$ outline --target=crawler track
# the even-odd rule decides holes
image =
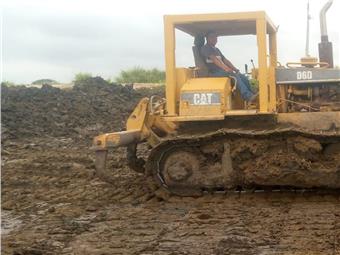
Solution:
[[[191,196],[200,195],[204,191],[213,191],[243,189],[291,188],[317,189],[340,189],[340,135],[336,131],[325,133],[311,133],[300,130],[277,128],[278,129],[256,131],[250,130],[224,129],[206,135],[188,136],[182,136],[164,141],[152,149],[146,165],[146,175],[152,176],[158,186],[171,193],[182,196]]]

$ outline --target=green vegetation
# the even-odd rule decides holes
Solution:
[[[81,72],[76,74],[74,79],[73,82],[76,83],[80,83],[92,77],[92,74],[88,73],[83,73]]]
[[[1,86],[15,86],[16,84],[12,82],[8,81],[3,81],[1,84]]]
[[[139,67],[135,67],[127,70],[122,70],[118,76],[115,80],[118,83],[164,83],[165,79],[165,72],[157,69],[156,68],[150,69],[146,69]]]
[[[259,84],[258,80],[252,78],[250,79],[249,80],[251,87],[254,91],[258,91],[259,89]]]
[[[34,85],[39,85],[48,84],[50,85],[59,83],[57,81],[50,79],[41,79],[37,80],[31,83]]]

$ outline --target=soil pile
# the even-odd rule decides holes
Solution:
[[[44,136],[61,137],[65,136],[77,139],[89,138],[101,132],[118,131],[124,129],[126,120],[134,108],[141,98],[154,94],[163,95],[162,88],[150,89],[136,90],[116,84],[109,83],[100,77],[94,77],[77,84],[70,90],[63,90],[47,85],[42,86],[42,88],[12,87],[2,86],[1,105],[2,103],[2,135],[3,139],[19,139],[37,136]]]

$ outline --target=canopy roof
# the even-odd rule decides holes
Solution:
[[[262,19],[266,20],[267,34],[274,33],[278,30],[263,10],[256,12],[251,12],[229,13],[205,14],[183,15],[167,15],[163,18],[174,25],[174,27],[180,30],[193,36],[200,35],[205,35],[209,31],[213,31],[222,36],[235,35],[241,35],[256,34],[256,21]]]

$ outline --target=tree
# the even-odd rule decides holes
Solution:
[[[76,74],[74,79],[73,82],[76,83],[80,83],[92,77],[92,74],[88,73],[84,72],[86,73],[81,72]]]
[[[34,85],[39,85],[48,84],[50,85],[58,83],[57,81],[50,79],[41,79],[37,80],[31,83]]]
[[[3,81],[1,84],[1,86],[9,86],[7,87],[11,86],[15,86],[16,84],[12,82],[8,81]]]
[[[139,67],[135,67],[127,70],[122,70],[118,76],[115,80],[118,83],[164,83],[165,79],[165,72],[157,69],[156,68],[150,69],[146,69]]]

